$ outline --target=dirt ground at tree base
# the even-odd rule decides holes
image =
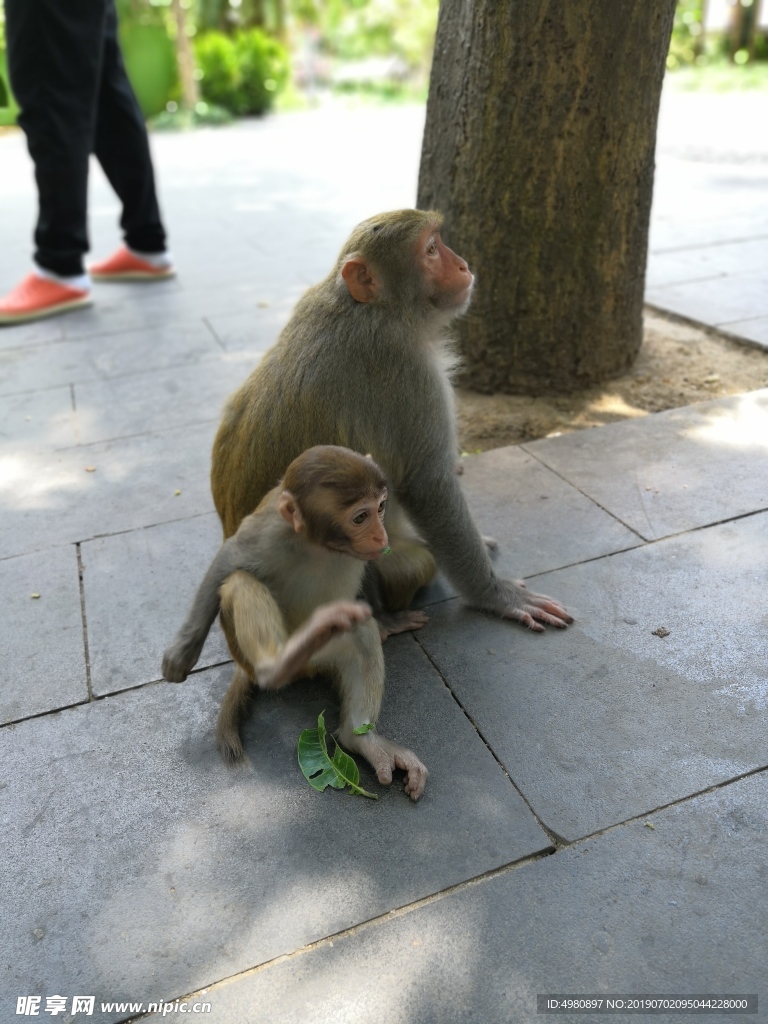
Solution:
[[[706,331],[646,309],[643,343],[636,362],[627,373],[604,384],[565,395],[535,397],[501,395],[484,395],[462,389],[456,391],[460,446],[464,453],[472,453],[602,425],[715,398],[768,387],[768,351],[735,342],[713,331]]]

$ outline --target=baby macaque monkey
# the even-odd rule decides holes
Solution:
[[[342,700],[338,739],[347,750],[361,754],[373,767],[380,783],[390,784],[394,768],[405,771],[405,792],[415,801],[422,795],[428,771],[414,753],[372,730],[357,736],[354,729],[377,721],[384,688],[384,665],[379,628],[368,604],[357,600],[366,566],[386,553],[388,540],[383,521],[387,498],[386,478],[372,459],[338,446],[315,446],[291,462],[284,477],[220,548],[200,587],[187,619],[163,658],[162,671],[168,681],[183,681],[198,660],[206,637],[219,609],[223,628],[236,668],[217,722],[217,742],[224,759],[232,763],[243,756],[240,729],[254,685],[265,690],[282,688],[297,678],[329,671],[336,679]],[[413,613],[405,628],[417,629],[427,620],[423,613]]]

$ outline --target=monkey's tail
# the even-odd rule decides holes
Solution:
[[[243,758],[244,751],[240,734],[240,728],[244,719],[248,713],[253,684],[241,667],[237,666],[231,683],[224,698],[218,717],[216,731],[217,744],[223,758],[229,764],[234,764]]]

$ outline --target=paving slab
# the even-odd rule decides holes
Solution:
[[[764,317],[759,317],[741,321],[730,322],[723,327],[723,330],[744,339],[758,343],[762,346],[768,347],[768,316]]]
[[[296,739],[325,707],[332,719],[332,693],[321,681],[297,685],[256,703],[246,740],[249,763],[237,770],[226,768],[215,749],[212,726],[231,671],[209,669],[180,685],[160,684],[20,725],[6,735],[0,754],[4,865],[0,877],[3,907],[0,937],[9,965],[2,978],[3,1005],[23,994],[94,994],[99,999],[157,999],[198,988],[479,874],[549,847],[548,839],[410,636],[388,645],[388,690],[381,728],[416,748],[431,770],[427,791],[417,806],[406,797],[398,780],[387,790],[363,770],[364,784],[377,787],[378,802],[333,791],[319,795],[307,785],[296,764]],[[115,1021],[126,1015],[96,1013],[89,1021]]]
[[[88,699],[77,553],[72,545],[44,553],[0,560],[0,591],[3,595],[3,629],[0,635],[0,725],[46,712]]]
[[[46,450],[50,452],[62,445],[72,445],[76,443],[77,437],[71,390],[68,386],[4,397],[0,401],[0,458],[12,458],[24,450]]]
[[[742,1017],[722,1014],[610,1014],[607,1019],[656,1020],[677,1024],[700,1018],[708,1021],[763,1020],[768,939],[763,913],[755,895],[763,890],[768,864],[768,779],[765,773],[653,815],[651,829],[640,821],[488,879],[409,912],[370,925],[193,997],[211,1003],[210,1024],[267,1024],[279,1018],[281,1024],[416,1024],[538,1024],[537,994],[759,994],[759,1014]],[[570,1023],[605,1019],[603,1015],[558,1013],[550,1019]],[[147,1024],[169,1019],[150,1015]]]
[[[98,696],[161,678],[161,655],[180,627],[206,570],[221,542],[221,530],[218,515],[211,514],[94,540],[82,545],[83,581],[88,632],[92,692]],[[210,633],[197,668],[230,660],[229,652],[217,620]]]
[[[284,300],[270,303],[253,310],[235,313],[221,313],[206,317],[207,322],[223,349],[228,352],[249,351],[262,351],[272,346],[277,340],[280,332],[287,322],[294,304],[304,291],[303,287],[297,285]]]
[[[638,536],[521,448],[513,446],[462,459],[461,481],[474,517],[482,533],[494,535],[499,544],[497,570],[503,574],[527,575],[609,554],[639,544]]]
[[[652,540],[768,508],[768,474],[765,470],[768,451],[768,388],[742,395],[709,401],[554,439],[545,439],[523,445],[525,449],[645,539]]]
[[[31,323],[12,326],[3,326],[0,330],[0,351],[7,348],[43,344],[62,339],[64,335],[63,317],[56,317]],[[12,288],[19,282],[15,279],[18,275],[18,271],[13,279],[9,274],[7,291]]]
[[[513,446],[462,458],[460,483],[480,532],[498,541],[498,551],[491,553],[496,572],[504,577],[517,579],[629,548],[642,542],[638,536],[521,448]],[[456,590],[441,573],[433,583],[418,593],[416,604],[420,607],[456,596]]]
[[[80,442],[85,445],[111,439],[196,424],[201,421],[219,418],[223,406],[229,394],[237,388],[258,363],[259,355],[249,349],[231,354],[221,353],[202,362],[97,382],[78,384],[74,388]]]
[[[561,600],[577,619],[571,627],[535,635],[450,602],[428,610],[432,619],[417,638],[546,828],[571,841],[768,764],[768,739],[765,728],[768,693],[765,663],[765,559],[758,554],[768,548],[768,514],[761,514],[537,577],[532,586]]]
[[[3,554],[7,556],[35,551],[207,513],[213,509],[209,485],[210,452],[218,421],[214,419],[207,423],[61,451],[55,456],[33,453],[6,458],[0,489],[4,523]]]
[[[646,301],[652,305],[684,317],[714,326],[720,326],[752,317],[768,315],[768,271],[763,269],[750,272],[711,278],[701,273],[702,280],[693,280],[689,283],[677,283],[664,286],[651,286],[646,291]],[[707,286],[701,287],[705,280]]]
[[[652,263],[651,273],[645,282],[647,286],[659,286],[727,275],[741,275],[757,268],[768,266],[768,237],[763,237],[700,247],[692,247],[687,250],[655,254]],[[730,281],[732,287],[735,279]]]
[[[27,346],[19,346],[0,352],[0,393],[5,395],[158,370],[168,367],[180,366],[220,354],[221,348],[211,330],[201,319],[192,323],[164,325],[147,330],[132,330],[84,339],[62,340]]]

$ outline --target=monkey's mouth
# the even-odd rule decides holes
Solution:
[[[391,554],[391,547],[387,546],[387,547],[370,552],[362,553],[356,553],[356,556],[362,560],[369,561],[374,561],[385,555]]]

